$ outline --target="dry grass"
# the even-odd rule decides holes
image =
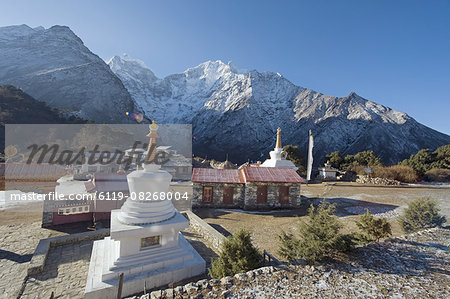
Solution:
[[[337,211],[343,224],[342,233],[350,233],[358,230],[355,222],[360,216],[350,214],[344,209],[348,206],[367,206],[380,205],[380,207],[392,205],[405,207],[409,202],[416,198],[425,196],[439,200],[444,215],[450,215],[450,199],[449,190],[444,188],[411,187],[403,186],[364,186],[354,183],[342,182],[344,183],[331,183],[302,185],[302,195],[309,198],[326,198],[331,202],[337,203]],[[282,231],[290,232],[297,236],[298,219],[307,220],[307,204],[301,208],[290,211],[274,211],[270,214],[258,214],[248,213],[232,210],[225,210],[203,209],[194,211],[203,219],[221,232],[235,233],[240,227],[251,231],[254,244],[262,251],[264,249],[278,258],[280,257],[277,253],[280,244],[278,236]],[[392,232],[394,237],[402,235],[403,233],[396,219],[387,219],[392,227]]]
[[[450,169],[445,169],[433,168],[425,173],[425,180],[433,182],[450,182]]]
[[[252,241],[259,251],[266,250],[277,258],[284,260],[278,253],[278,249],[281,244],[278,237],[283,231],[294,234],[298,238],[298,224],[299,220],[308,221],[305,210],[295,210],[288,212],[275,212],[271,214],[251,214],[230,210],[225,211],[219,210],[200,209],[200,210],[193,211],[216,229],[224,233],[229,233],[233,234],[241,228],[251,231],[252,237]],[[344,234],[359,231],[354,221],[357,221],[359,216],[350,216],[339,219],[343,225],[340,232]],[[396,220],[388,219],[392,227],[393,236],[399,236],[403,234]]]
[[[376,177],[394,180],[406,183],[413,183],[419,181],[419,176],[412,168],[408,166],[398,165],[386,167],[380,166],[374,167],[372,175]]]

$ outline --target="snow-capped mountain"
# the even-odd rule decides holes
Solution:
[[[41,27],[31,28],[26,25],[0,27],[0,85],[9,84],[17,86],[38,100],[44,101],[53,108],[97,122],[122,122],[126,119],[125,112],[134,110],[133,101],[122,83],[101,58],[91,52],[83,43],[67,26],[54,26],[48,29]]]
[[[373,150],[386,162],[395,162],[422,148],[433,148],[450,143],[450,137],[422,125],[407,115],[367,100],[353,93],[343,98],[328,96],[293,84],[278,73],[241,70],[230,63],[226,64],[220,61],[208,61],[181,73],[159,78],[141,61],[125,56],[112,58],[107,64],[89,50],[69,28],[64,26],[54,26],[48,29],[41,27],[31,28],[25,25],[0,27],[0,85],[10,84],[19,87],[35,99],[44,101],[51,107],[95,122],[116,123],[128,122],[124,112],[143,111],[147,119],[154,119],[161,123],[193,123],[193,148],[194,154],[223,160],[228,152],[231,160],[239,162],[266,158],[275,141],[275,133],[278,126],[282,128],[283,144],[298,144],[305,151],[309,128],[314,132],[316,161],[332,151],[339,150],[344,154],[365,150]]]
[[[278,73],[240,70],[230,63],[226,64],[220,61],[208,61],[179,74],[170,75],[164,78],[157,78],[143,62],[126,56],[114,56],[108,63],[111,69],[121,80],[130,93],[135,103],[144,113],[146,117],[164,123],[193,123],[193,150],[195,154],[223,160],[227,152],[232,160],[241,162],[248,160],[264,159],[275,142],[275,134],[277,127],[281,127],[283,144],[298,144],[303,150],[307,148],[308,132],[311,129],[315,137],[315,156],[321,159],[328,153],[337,150],[344,154],[351,154],[363,150],[372,150],[388,163],[395,163],[422,148],[433,148],[450,143],[450,136],[438,132],[418,123],[406,114],[367,100],[353,93],[343,98],[329,96],[293,84]]]

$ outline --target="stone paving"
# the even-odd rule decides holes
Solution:
[[[29,262],[40,239],[52,236],[52,232],[41,228],[40,222],[29,224],[21,224],[0,226],[0,298],[16,298],[21,290],[23,282],[27,274],[27,270]]]
[[[21,298],[50,298],[52,290],[56,298],[84,298],[84,290],[86,282],[93,242],[94,241],[84,241],[79,243],[60,246],[50,249],[46,264],[43,273],[35,275],[29,275]]]
[[[27,269],[33,253],[40,239],[51,237],[64,234],[41,228],[40,223],[0,226],[0,299],[17,298],[20,293],[20,298],[50,298],[52,290],[56,298],[83,298],[93,241],[88,241],[55,247],[50,249],[43,273],[27,276]],[[209,267],[211,258],[217,256],[204,239],[193,228],[189,228],[182,233],[206,261]]]

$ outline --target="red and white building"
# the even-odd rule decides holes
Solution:
[[[300,189],[301,183],[305,181],[292,168],[259,167],[244,166],[239,169],[218,169],[194,168],[192,177],[193,187],[193,192],[192,207],[221,207],[251,209],[277,208],[296,208],[301,204]]]
[[[192,176],[193,188],[193,192],[192,207],[228,207],[248,209],[281,208],[295,208],[299,206],[301,202],[300,190],[301,184],[305,181],[296,173],[297,167],[289,160],[287,160],[281,144],[281,130],[279,127],[277,131],[276,144],[274,150],[270,152],[270,159],[266,160],[263,164],[252,164],[248,166],[242,166],[238,169],[222,169],[194,168]]]

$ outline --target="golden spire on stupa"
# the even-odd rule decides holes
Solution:
[[[150,131],[149,132],[146,136],[150,138],[150,141],[148,147],[147,154],[145,159],[145,163],[148,164],[153,163],[153,165],[156,161],[156,138],[160,138],[157,132],[158,130],[158,126],[155,121],[154,119],[152,123],[149,126]]]
[[[275,148],[282,148],[281,139],[281,129],[279,126],[277,130],[277,135],[276,144]]]

